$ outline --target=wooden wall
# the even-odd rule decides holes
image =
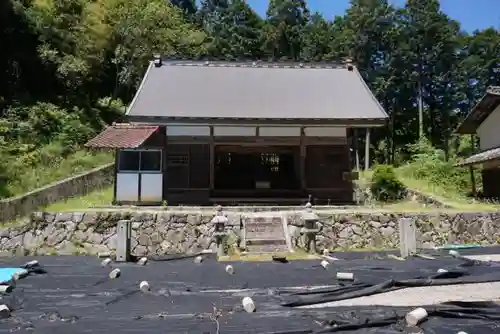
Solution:
[[[214,180],[210,178],[214,167],[214,146],[235,145],[242,147],[254,147],[258,145],[262,147],[268,147],[270,151],[276,146],[294,146],[305,159],[300,165],[298,172],[303,179],[300,195],[306,198],[310,195],[315,198],[317,204],[323,203],[340,204],[353,203],[353,190],[352,181],[345,178],[345,174],[351,172],[350,145],[350,135],[346,128],[338,127],[307,127],[293,126],[289,127],[273,126],[213,126],[169,125],[166,130],[164,193],[164,197],[170,205],[185,204],[209,204]]]
[[[324,145],[312,145],[306,147],[305,176],[305,182],[308,193],[315,199],[316,204],[346,204],[353,202],[353,183],[346,176],[351,170],[349,145],[328,146]]]
[[[180,144],[172,143],[168,143],[166,147],[166,161],[164,191],[164,196],[168,203],[173,205],[178,204],[207,204],[209,200],[210,178],[210,145],[206,143]],[[201,201],[201,203],[196,202]]]
[[[493,168],[489,169],[482,169],[483,190],[484,196],[490,198],[500,198],[500,168]]]

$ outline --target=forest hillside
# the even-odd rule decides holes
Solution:
[[[372,156],[377,163],[395,165],[402,177],[423,179],[464,193],[470,189],[469,171],[451,167],[458,157],[474,151],[473,138],[458,138],[453,131],[489,85],[500,85],[500,30],[493,28],[471,32],[462,31],[460,24],[441,12],[439,0],[409,0],[404,8],[392,7],[387,0],[353,0],[346,13],[331,20],[309,10],[305,0],[270,0],[266,16],[261,18],[242,0],[204,0],[197,6],[194,0],[7,0],[0,2],[0,152],[0,198],[15,195],[73,174],[112,161],[111,154],[87,152],[80,147],[104,126],[118,119],[133,96],[152,54],[191,59],[258,59],[316,61],[337,61],[350,56],[390,116],[387,127],[377,130],[372,136]]]

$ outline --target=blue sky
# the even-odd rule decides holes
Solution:
[[[441,0],[442,10],[453,19],[460,22],[464,30],[471,32],[476,29],[481,29],[493,26],[500,29],[500,0]],[[348,7],[349,0],[308,0],[308,4],[311,11],[317,11],[323,14],[327,19],[331,19],[336,15],[342,15]],[[264,17],[268,4],[268,0],[247,0],[251,7]],[[390,0],[394,5],[403,6],[406,0]]]

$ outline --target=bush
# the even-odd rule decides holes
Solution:
[[[453,166],[461,159],[454,154],[451,155],[448,161],[445,159],[445,155],[443,151],[435,148],[426,140],[421,140],[415,144],[408,147],[412,155],[411,161],[400,169],[404,176],[419,180],[424,180],[434,186],[438,186],[446,190],[464,194],[471,190],[471,186],[470,174],[468,168],[461,168]],[[476,172],[476,184],[481,185],[480,174]]]
[[[397,177],[393,167],[388,165],[377,165],[374,169],[372,177],[370,189],[373,196],[376,200],[385,202],[396,201],[401,199],[404,197],[406,189],[404,185]]]

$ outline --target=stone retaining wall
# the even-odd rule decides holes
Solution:
[[[430,213],[418,214],[390,213],[366,214],[320,215],[321,222],[320,226],[321,230],[317,238],[319,248],[325,247],[333,249],[368,248],[399,248],[399,229],[398,222],[400,218],[409,218],[415,220],[417,228],[417,248],[429,248],[453,243],[464,244],[468,243],[487,244],[495,244],[500,243],[500,213],[487,212],[485,213]],[[300,245],[299,236],[303,223],[299,216],[290,216],[288,221],[289,225],[289,232],[293,243]]]
[[[213,216],[212,212],[189,213],[185,212],[159,212],[155,213],[139,212],[132,213],[122,212],[61,213],[35,213],[22,224],[5,228],[0,231],[0,251],[19,254],[94,254],[100,252],[114,252],[116,245],[116,223],[122,219],[129,219],[133,222],[132,247],[135,255],[193,252],[216,247],[211,239],[213,227],[210,221]],[[394,248],[398,246],[398,219],[402,217],[412,218],[417,222],[419,247],[431,247],[451,243],[470,243],[493,244],[500,242],[500,213],[450,213],[428,214],[353,214],[321,214],[322,228],[318,238],[318,246],[334,249],[367,248]],[[297,241],[302,224],[300,217],[291,215],[288,219],[288,228],[293,241]],[[228,214],[230,235],[238,237],[240,220],[240,213]]]
[[[114,174],[114,164],[112,163],[92,170],[88,172],[54,183],[17,197],[9,198],[4,200],[0,200],[0,222],[10,221],[18,217],[25,216],[41,208],[70,197],[80,196],[96,189],[107,187],[113,184]]]

